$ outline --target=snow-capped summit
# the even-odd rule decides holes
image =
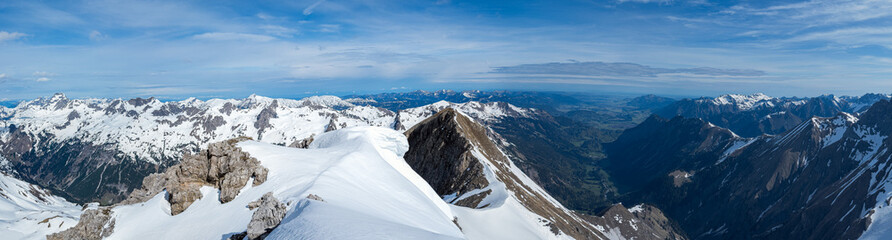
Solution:
[[[354,104],[341,99],[340,97],[328,95],[321,96],[313,96],[302,99],[300,101],[302,104],[307,105],[317,106],[324,107],[351,107],[355,106]]]
[[[764,105],[773,106],[771,101],[777,98],[772,97],[759,93],[750,95],[744,95],[732,94],[722,95],[718,97],[711,99],[711,102],[717,105],[735,105],[738,109],[743,110],[748,110]],[[700,101],[705,101],[708,99],[704,99]]]
[[[473,101],[462,103],[453,103],[446,101],[439,101],[435,103],[415,108],[411,108],[399,111],[398,125],[395,127],[399,130],[407,130],[419,122],[447,108],[453,108],[463,113],[476,120],[483,122],[488,122],[497,121],[502,118],[507,117],[531,117],[536,110],[517,107],[511,104],[500,102],[496,102],[484,103]]]

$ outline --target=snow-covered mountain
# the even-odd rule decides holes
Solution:
[[[638,184],[640,178],[618,179],[618,184],[634,187],[627,190],[640,201],[654,203],[674,219],[678,220],[689,236],[702,239],[754,238],[777,239],[887,239],[891,236],[888,231],[892,219],[889,214],[892,182],[888,177],[892,171],[889,163],[892,158],[890,137],[892,133],[892,101],[880,100],[860,114],[840,113],[831,117],[811,117],[782,134],[743,138],[729,131],[699,119],[677,117],[670,120],[649,120],[637,127],[626,131],[609,150],[610,161],[620,166],[624,163],[639,166],[637,173],[651,177]]]
[[[831,117],[842,112],[857,114],[867,110],[873,104],[878,101],[891,99],[889,94],[868,94],[856,97],[848,96],[823,95],[818,97],[806,98],[779,98],[767,96],[763,94],[743,95],[730,94],[712,98],[684,99],[657,110],[655,114],[668,118],[676,116],[682,116],[690,118],[701,118],[716,125],[727,128],[744,137],[754,137],[763,134],[780,134],[813,117]]]
[[[428,112],[409,109],[399,115],[387,109],[355,104],[333,96],[316,96],[298,100],[269,98],[253,95],[244,99],[213,99],[205,101],[193,99],[165,103],[156,99],[68,99],[61,93],[50,97],[23,102],[14,108],[0,108],[0,154],[8,158],[21,177],[67,194],[67,198],[77,202],[101,201],[105,203],[118,202],[140,183],[138,179],[177,162],[183,153],[193,153],[206,144],[240,136],[247,136],[262,142],[283,145],[288,145],[327,131],[354,126],[374,126],[403,129],[411,124],[412,119],[422,119]],[[471,102],[456,104],[441,102],[436,105],[456,106],[487,122],[502,116],[501,109],[512,111],[525,111],[508,104]]]
[[[603,217],[581,216],[564,208],[515,167],[506,155],[497,155],[499,150],[484,136],[476,136],[472,145],[476,163],[483,166],[488,185],[476,192],[490,192],[478,207],[457,205],[465,195],[444,199],[402,157],[411,148],[406,136],[396,131],[378,127],[351,127],[321,134],[315,137],[308,149],[292,148],[254,141],[229,141],[214,145],[202,153],[212,157],[200,157],[171,167],[163,174],[150,176],[142,189],[120,204],[87,211],[78,226],[54,235],[49,239],[92,238],[117,239],[142,239],[146,237],[172,239],[239,239],[260,236],[270,239],[567,239],[627,239],[639,229],[652,229],[653,216],[659,217],[659,210],[641,206],[628,210],[618,206],[622,211]],[[189,190],[176,187],[206,181],[217,176],[224,176],[216,184],[209,182],[193,185],[197,191],[181,211],[173,211]],[[459,124],[482,132],[483,126],[471,124],[471,119],[451,113],[465,123]],[[244,176],[240,182],[227,181],[232,174]],[[235,192],[226,190],[233,182],[239,190]],[[259,166],[265,169],[261,175],[256,174]],[[257,161],[258,166],[243,163]],[[227,198],[227,192],[236,194]],[[218,174],[208,175],[209,170]]]

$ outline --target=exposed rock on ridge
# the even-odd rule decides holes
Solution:
[[[259,201],[257,210],[253,213],[252,218],[249,224],[246,232],[249,239],[261,239],[272,231],[276,227],[277,227],[286,214],[286,205],[280,202],[275,198],[271,192],[263,195]]]
[[[231,201],[245,185],[249,180],[253,178],[252,184],[256,186],[262,183],[266,180],[268,169],[260,165],[258,160],[241,151],[236,145],[240,141],[249,140],[250,138],[241,137],[222,142],[210,144],[207,150],[203,150],[197,155],[186,154],[183,158],[182,162],[169,168],[163,173],[152,174],[144,179],[143,187],[133,192],[122,204],[142,202],[152,197],[165,188],[170,196],[168,200],[171,204],[171,214],[175,215],[185,210],[194,201],[201,197],[200,188],[204,186],[211,186],[220,189],[220,202],[225,203]]]
[[[202,197],[200,190],[201,186],[211,186],[220,189],[219,202],[225,203],[234,199],[241,189],[253,178],[252,184],[256,186],[266,181],[268,170],[256,159],[251,157],[235,145],[239,142],[251,139],[246,137],[241,137],[211,144],[197,155],[185,154],[181,163],[170,167],[165,172],[152,174],[143,179],[143,187],[133,191],[127,199],[115,205],[86,211],[82,214],[80,222],[76,226],[61,232],[48,236],[48,239],[100,239],[113,233],[114,221],[112,209],[116,206],[134,204],[147,201],[162,191],[166,190],[168,195],[167,199],[170,204],[171,215],[176,215],[184,211],[196,200]],[[274,208],[268,212],[275,217],[280,206],[278,200],[266,198],[267,204]],[[262,198],[260,208],[264,206]],[[280,214],[284,217],[284,211]],[[262,221],[271,222],[266,219]]]
[[[101,239],[111,235],[114,229],[115,221],[112,217],[112,212],[110,208],[104,207],[103,208],[86,210],[82,215],[77,225],[64,231],[48,235],[47,240],[95,239]]]

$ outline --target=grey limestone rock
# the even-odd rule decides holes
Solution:
[[[280,221],[285,217],[286,211],[286,205],[278,201],[271,192],[270,192],[263,195],[260,200],[251,203],[248,208],[252,205],[256,206],[256,209],[252,216],[252,218],[248,225],[247,232],[247,237],[250,239],[261,239],[279,225]]]

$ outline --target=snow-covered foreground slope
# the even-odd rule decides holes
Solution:
[[[81,210],[80,206],[67,202],[63,198],[53,195],[37,186],[22,181],[9,176],[4,173],[0,173],[0,239],[42,239],[48,234],[56,232],[72,227],[77,223]]]
[[[270,170],[266,182],[252,187],[250,183],[230,202],[222,204],[218,201],[218,190],[212,187],[201,188],[203,197],[180,214],[172,216],[163,192],[146,202],[115,207],[112,211],[115,222],[114,233],[107,239],[220,239],[245,230],[252,216],[252,211],[245,206],[271,191],[275,197],[288,204],[288,212],[281,224],[269,235],[268,239],[452,239],[464,237],[452,221],[454,217],[450,208],[433,191],[400,157],[409,148],[405,137],[397,131],[373,127],[356,127],[330,132],[319,136],[309,149],[288,148],[254,141],[243,142],[237,145]],[[306,199],[311,194],[320,197],[323,201]]]

